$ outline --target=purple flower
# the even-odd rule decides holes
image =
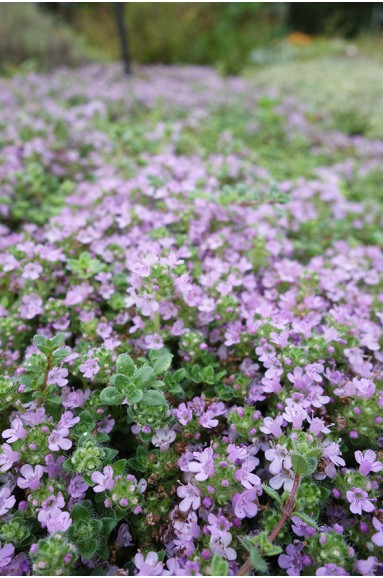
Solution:
[[[42,298],[38,295],[34,294],[30,294],[22,297],[20,310],[20,316],[24,319],[32,319],[38,315],[43,314],[43,303]]]
[[[310,557],[301,553],[304,546],[303,542],[295,541],[287,546],[285,554],[281,554],[278,559],[278,563],[281,568],[286,570],[289,576],[299,576],[304,567],[309,565],[313,562]]]
[[[200,425],[205,428],[209,429],[213,428],[217,426],[219,422],[215,417],[215,415],[211,410],[207,410],[209,411],[204,412],[198,420]]]
[[[68,370],[65,368],[61,368],[55,367],[50,370],[47,383],[49,384],[47,385],[56,385],[59,387],[63,387],[67,385],[68,381],[68,379],[66,379],[68,375]]]
[[[31,465],[27,464],[20,469],[22,476],[17,479],[17,484],[20,488],[25,489],[29,488],[30,490],[34,490],[40,487],[40,480],[44,473],[44,469],[41,465],[37,465],[34,469]]]
[[[341,567],[340,567],[333,563],[326,563],[325,565],[317,569],[316,574],[316,576],[348,576],[351,575],[347,572]]]
[[[187,423],[191,421],[192,417],[192,413],[191,409],[186,407],[185,403],[181,403],[178,407],[178,408],[173,410],[174,415],[179,421],[182,425],[187,425]]]
[[[108,490],[112,490],[115,485],[113,478],[114,474],[112,466],[104,466],[103,473],[99,472],[94,472],[91,477],[92,481],[97,484],[93,489],[95,493],[99,493]]]
[[[59,508],[55,511],[51,511],[49,516],[46,521],[47,530],[50,534],[61,533],[65,533],[72,524],[72,520],[68,512],[62,512]]]
[[[119,528],[116,540],[116,544],[120,547],[128,547],[132,545],[132,538],[131,534],[129,530],[128,524],[124,523],[122,523]]]
[[[25,439],[27,433],[20,418],[18,417],[12,420],[10,429],[7,429],[2,432],[2,437],[8,440],[9,443],[13,443],[20,439]]]
[[[291,520],[293,524],[292,524],[291,528],[296,535],[300,537],[309,537],[315,534],[316,530],[312,527],[308,526],[302,519],[297,516],[292,516]]]
[[[200,490],[196,487],[189,483],[186,485],[182,485],[177,488],[177,496],[184,499],[179,503],[179,507],[182,512],[186,512],[191,509],[196,510],[201,506],[201,494]]]
[[[0,568],[3,568],[8,565],[11,561],[15,550],[13,545],[11,544],[5,544],[2,548],[0,542]]]
[[[2,446],[2,452],[0,455],[0,471],[5,472],[9,470],[12,466],[15,463],[19,460],[20,456],[19,452],[13,451],[11,446],[5,442]]]
[[[72,427],[80,421],[80,417],[74,417],[73,413],[69,411],[65,411],[62,415],[58,423],[58,429],[68,428],[68,429]]]
[[[64,427],[57,430],[53,430],[50,435],[48,439],[48,446],[51,451],[60,451],[60,449],[65,450],[69,450],[72,446],[72,441],[67,438],[69,434],[69,430],[65,427]]]
[[[169,449],[170,445],[176,438],[176,433],[171,429],[167,429],[161,428],[156,431],[154,436],[152,438],[151,442],[155,447],[159,447],[161,451],[166,451]]]
[[[24,270],[21,276],[25,279],[37,280],[40,276],[43,271],[43,270],[42,266],[38,263],[28,263],[24,268]]]
[[[234,514],[240,519],[248,518],[252,518],[256,516],[258,511],[258,507],[254,502],[257,498],[257,492],[254,490],[246,490],[240,494],[238,493],[234,494],[232,499]]]
[[[284,419],[288,422],[292,423],[294,429],[301,429],[303,421],[307,418],[308,415],[306,410],[302,406],[301,404],[297,403],[293,403],[290,405],[286,406],[284,413],[282,414]]]
[[[269,461],[271,461],[269,468],[270,473],[274,475],[279,473],[283,467],[287,470],[290,470],[292,467],[291,459],[287,449],[279,444],[277,444],[274,448],[268,449],[265,453],[265,458]]]
[[[143,343],[143,348],[146,349],[161,349],[164,347],[164,343],[162,337],[158,334],[148,334],[144,336]]]
[[[14,505],[16,501],[16,500],[15,496],[11,495],[11,491],[9,487],[5,486],[1,488],[0,493],[0,516],[2,516],[6,514]]]
[[[371,512],[375,510],[374,505],[368,499],[368,493],[358,487],[354,487],[353,489],[346,492],[347,499],[350,503],[350,511],[355,514],[362,515],[362,511]]]
[[[379,519],[375,517],[374,517],[372,521],[374,528],[378,531],[371,538],[372,541],[375,545],[379,547],[383,547],[383,523],[379,521]]]
[[[241,482],[242,486],[248,489],[252,489],[255,487],[261,487],[261,481],[259,477],[252,472],[259,463],[258,457],[250,456],[241,462],[241,467],[235,474],[235,479]]]
[[[376,453],[368,448],[363,454],[360,450],[355,452],[355,457],[356,461],[360,464],[359,467],[359,471],[362,475],[367,476],[371,472],[377,473],[381,471],[382,467],[382,462],[376,461]]]
[[[65,501],[60,491],[57,495],[52,494],[42,502],[41,507],[38,511],[38,519],[41,524],[45,527],[50,517],[58,516],[65,505]]]
[[[89,486],[80,475],[76,475],[71,479],[69,484],[68,487],[68,491],[71,497],[76,499],[83,498],[85,495],[86,490],[90,487]]]
[[[84,377],[88,378],[92,378],[93,377],[99,372],[100,368],[97,359],[89,359],[79,366],[80,371],[83,373]]]
[[[214,453],[212,448],[207,448],[201,452],[194,452],[193,455],[196,461],[192,461],[188,463],[188,471],[196,474],[195,477],[198,481],[205,481],[210,477],[214,475]]]
[[[141,576],[158,576],[162,574],[163,567],[163,563],[158,560],[158,556],[156,552],[149,552],[145,557],[140,553],[136,554],[134,558],[134,563],[136,567],[139,571],[136,575]]]
[[[284,421],[282,416],[278,416],[274,419],[271,417],[266,417],[263,422],[263,425],[259,427],[261,431],[266,434],[270,434],[277,438],[278,438],[283,434],[281,426],[282,426]]]
[[[232,535],[228,532],[218,532],[212,534],[210,538],[210,547],[213,554],[217,554],[221,556],[230,561],[235,560],[237,556],[236,552],[233,548],[229,546],[232,540]]]
[[[274,476],[269,480],[269,484],[273,489],[278,490],[283,486],[284,491],[291,491],[293,487],[294,479],[294,475],[292,471],[282,470],[281,472]]]
[[[364,576],[373,576],[375,575],[375,571],[377,568],[378,562],[378,558],[375,556],[369,556],[368,559],[364,560],[357,560],[355,563],[355,567],[359,574],[363,575]]]

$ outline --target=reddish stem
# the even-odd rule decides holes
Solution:
[[[282,509],[282,515],[277,524],[271,533],[268,537],[268,541],[272,544],[282,529],[287,520],[289,519],[293,511],[294,502],[299,485],[300,481],[300,477],[299,474],[295,474],[295,476],[292,490],[290,495]],[[249,558],[238,571],[235,576],[244,576],[248,575],[251,570],[253,566],[251,561]]]

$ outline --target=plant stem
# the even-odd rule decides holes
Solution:
[[[293,511],[293,508],[296,495],[300,482],[300,474],[295,474],[294,482],[291,493],[289,497],[284,505],[282,509],[282,515],[277,524],[273,530],[268,537],[268,541],[272,544],[282,529],[287,520],[289,519]],[[252,563],[249,558],[242,566],[236,574],[236,576],[246,576],[252,569]]]
[[[41,393],[44,393],[45,389],[46,388],[50,370],[51,368],[51,358],[50,354],[47,358],[47,364],[42,384],[40,389]],[[43,401],[43,397],[38,398],[37,406],[39,407],[42,405]]]

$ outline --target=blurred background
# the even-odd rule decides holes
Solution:
[[[1,3],[0,8],[0,65],[2,74],[12,74],[15,69],[48,69],[61,65],[75,66],[92,61],[112,61],[120,58],[120,47],[116,21],[116,4],[118,4],[127,30],[131,58],[134,63],[203,64],[216,66],[225,74],[238,74],[250,67],[261,67],[280,62],[311,59],[326,55],[343,55],[352,57],[360,53],[380,52],[383,21],[383,3],[356,2],[304,3],[273,2],[181,3],[130,2],[126,3],[57,2],[53,3]]]

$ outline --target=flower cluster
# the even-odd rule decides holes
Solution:
[[[208,68],[143,68],[134,79],[124,80],[118,67],[91,66],[78,72],[63,70],[47,75],[31,74],[1,82],[0,207],[0,411],[0,575],[234,575],[246,571],[272,575],[381,575],[383,571],[382,435],[383,383],[383,292],[382,209],[369,200],[362,204],[353,197],[352,180],[373,177],[383,160],[383,143],[327,130],[293,100],[237,78],[224,79]]]

